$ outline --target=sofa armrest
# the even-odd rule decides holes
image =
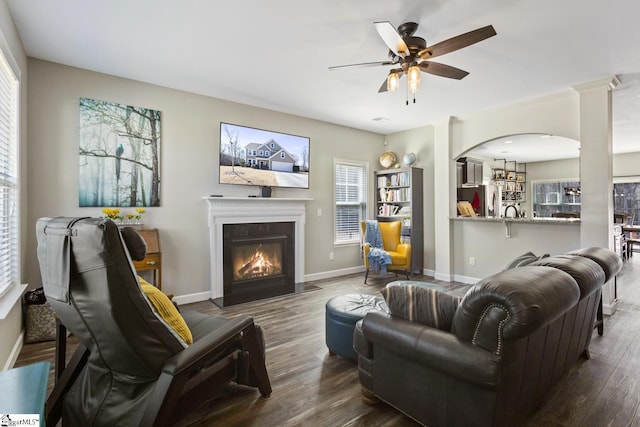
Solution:
[[[362,322],[362,330],[364,337],[373,345],[373,359],[375,359],[376,347],[382,347],[403,357],[466,382],[470,382],[486,388],[495,388],[499,379],[500,357],[490,352],[459,339],[449,332],[433,328],[380,312],[372,312],[367,314]]]
[[[179,374],[196,366],[200,363],[210,363],[211,357],[226,349],[230,341],[237,339],[240,333],[251,327],[255,327],[252,317],[243,315],[232,319],[220,327],[195,342],[176,355],[165,361],[163,368],[164,373],[174,376]]]

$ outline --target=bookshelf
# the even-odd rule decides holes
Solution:
[[[375,219],[381,222],[387,222],[399,220],[403,223],[401,239],[403,243],[411,243],[412,247],[411,272],[415,274],[423,274],[424,229],[423,224],[423,172],[421,168],[408,167],[374,171],[374,181],[376,185],[376,194]]]

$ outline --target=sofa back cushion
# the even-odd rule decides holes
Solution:
[[[550,323],[577,303],[580,296],[580,290],[575,280],[568,274],[557,268],[524,266],[499,272],[480,281],[465,294],[455,313],[452,325],[452,331],[458,338],[470,342],[496,354],[500,354],[504,340],[521,338]]]
[[[585,257],[574,255],[557,255],[548,257],[532,262],[529,266],[546,266],[559,269],[567,273],[573,277],[577,283],[580,289],[580,299],[584,299],[599,289],[605,282],[605,274],[603,269],[594,261]]]
[[[530,264],[533,262],[545,257],[549,257],[549,254],[544,254],[540,256],[535,255],[534,253],[529,251],[515,258],[506,265],[505,270],[513,268],[525,266]]]
[[[598,263],[603,270],[605,275],[605,282],[607,282],[619,272],[622,267],[622,259],[619,255],[612,251],[601,247],[588,247],[568,252],[567,255],[576,255],[588,258]]]

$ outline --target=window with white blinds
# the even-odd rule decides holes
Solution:
[[[368,167],[366,163],[353,161],[339,160],[334,161],[335,171],[334,175],[335,189],[335,243],[341,244],[348,243],[358,243],[360,240],[360,221],[366,219],[366,200]]]
[[[17,284],[19,279],[18,270],[19,239],[18,226],[19,205],[18,180],[18,134],[17,130],[18,116],[18,81],[4,54],[0,50],[0,295],[6,293],[12,286]]]

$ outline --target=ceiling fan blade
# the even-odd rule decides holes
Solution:
[[[465,77],[469,74],[468,72],[448,65],[435,62],[428,61],[424,61],[419,64],[420,69],[425,72],[431,74],[435,75],[459,80]]]
[[[378,91],[378,93],[388,92],[387,85],[387,78],[385,78],[383,82]]]
[[[350,67],[371,67],[376,66],[393,65],[394,63],[390,61],[379,61],[377,62],[373,62],[361,63],[333,66],[329,67],[329,70],[333,70]]]
[[[493,36],[497,34],[493,26],[489,25],[451,38],[435,44],[420,51],[417,56],[423,59],[429,59],[446,54],[471,45]]]
[[[386,21],[382,22],[374,22],[374,25],[378,33],[390,50],[400,57],[406,57],[409,53],[409,49],[404,41],[397,31],[390,22]]]

